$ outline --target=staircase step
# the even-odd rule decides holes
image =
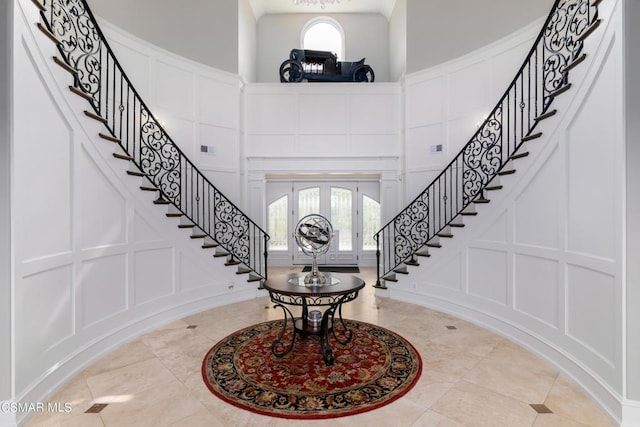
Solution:
[[[195,227],[194,225],[192,233],[190,236],[191,239],[203,239],[207,237],[207,234],[202,230],[198,227]]]
[[[530,134],[522,138],[521,141],[524,142],[539,138],[542,136],[542,132],[538,132],[536,133]]]
[[[230,255],[229,252],[226,251],[221,249],[218,249],[214,252],[213,257],[225,257]]]
[[[132,162],[130,162],[130,166],[128,170],[127,169],[127,174],[133,176],[146,177],[146,174],[145,174],[139,170],[137,166]]]
[[[460,214],[460,215],[464,216],[477,215],[475,205],[471,204],[465,208]]]
[[[46,11],[46,9],[42,3],[38,0],[32,0],[32,4],[33,3],[37,6],[40,11]]]
[[[58,46],[61,45],[61,41],[57,39],[54,34],[49,31],[42,23],[38,22],[37,25],[38,29],[53,42]]]
[[[60,59],[56,56],[55,57],[54,55],[53,60],[56,64],[69,73],[75,78],[77,75],[77,70],[72,67],[69,65],[64,61]]]
[[[182,216],[181,216],[179,224],[178,223],[178,228],[192,228],[196,226],[191,220],[186,217]]]
[[[414,253],[416,256],[423,257],[430,257],[431,255],[429,252],[427,247],[420,249]]]
[[[84,112],[85,116],[86,116],[102,123],[106,125],[107,123],[107,119],[100,116],[92,112],[85,110]]]
[[[393,270],[395,273],[404,274],[406,275],[410,273],[408,271],[406,265],[404,266],[400,266],[393,269]]]
[[[99,137],[108,141],[116,143],[121,143],[121,140],[113,136],[100,132],[99,135]]]
[[[123,160],[130,161],[134,160],[134,158],[126,154],[117,153],[117,152],[112,154],[114,158],[115,158]]]
[[[166,200],[160,195],[157,199],[153,201],[154,204],[161,205],[166,205],[170,204],[170,202]]]
[[[565,73],[570,71],[575,68],[586,59],[587,55],[584,53],[581,55],[566,66],[563,71],[565,72]]]
[[[220,245],[216,242],[209,236],[206,236],[204,240],[202,246],[203,249],[214,248]]]
[[[508,169],[510,170],[505,170],[498,172],[499,177],[500,176],[503,176],[513,174],[517,171],[514,169]]]
[[[465,224],[461,222],[459,222],[453,223],[453,222],[449,224],[450,227],[454,227],[459,228],[465,227]]]
[[[490,199],[487,199],[481,196],[480,197],[472,201],[472,203],[481,204],[485,204],[490,202]]]
[[[405,261],[405,264],[408,266],[418,267],[420,265],[417,260],[413,257],[409,260]]]
[[[440,248],[443,246],[438,242],[431,243],[429,242],[425,245],[428,247],[436,248]]]
[[[548,96],[551,98],[553,98],[567,91],[571,88],[572,84],[570,83],[565,84],[565,85],[554,91],[550,92]]]
[[[512,160],[523,158],[528,156],[529,154],[529,152],[525,151],[523,152],[511,155],[509,158]]]
[[[499,184],[495,184],[497,185],[490,185],[484,188],[484,190],[491,191],[499,190],[503,188],[503,186]]]
[[[395,273],[390,273],[382,277],[383,281],[397,282],[398,280],[395,275]]]
[[[240,261],[235,259],[236,258],[233,258],[225,262],[224,266],[229,266],[240,265],[241,263]]]
[[[167,209],[166,217],[179,217],[183,216],[183,214],[178,208],[173,205],[169,205]],[[148,182],[148,180],[146,179],[144,180]]]
[[[139,187],[139,188],[144,191],[158,191],[158,188],[154,187],[156,186],[148,185],[144,185],[144,184]],[[181,216],[181,213],[180,215],[177,216]]]
[[[70,91],[75,94],[83,98],[89,102],[93,101],[93,97],[87,93],[81,90],[81,89],[71,85],[69,86],[68,86]]]
[[[250,273],[249,277],[247,280],[247,282],[252,282],[261,281],[264,279],[260,276],[256,275],[252,273]]]
[[[437,234],[438,237],[448,238],[452,238],[453,236],[453,234],[451,232],[451,227],[448,225],[447,225],[439,232]]]
[[[253,270],[245,266],[239,266],[237,269],[236,274],[238,274],[238,275],[251,273]]]
[[[534,119],[537,123],[538,122],[553,116],[557,113],[557,110],[555,109],[551,110],[550,110],[542,114]]]
[[[602,19],[597,19],[597,20],[593,22],[589,28],[576,40],[580,41],[583,41],[598,28],[601,23]]]

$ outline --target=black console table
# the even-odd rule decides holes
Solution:
[[[277,357],[281,357],[289,353],[293,348],[297,334],[320,336],[321,344],[321,353],[325,363],[328,367],[333,364],[333,353],[329,341],[329,335],[333,334],[336,341],[343,345],[349,343],[352,337],[352,333],[347,327],[342,317],[342,304],[356,299],[360,290],[365,286],[365,282],[356,276],[326,273],[327,283],[320,285],[304,284],[305,274],[294,273],[289,275],[284,279],[268,280],[264,283],[264,287],[269,293],[271,301],[275,303],[274,308],[280,307],[283,311],[284,317],[283,329],[272,345],[272,352]],[[294,330],[290,344],[286,344],[283,340],[289,318],[292,322]],[[342,338],[336,335],[334,328],[336,310],[344,333]],[[302,307],[302,317],[295,317],[288,306],[297,306]],[[319,310],[309,310],[309,307],[326,307],[323,313]]]

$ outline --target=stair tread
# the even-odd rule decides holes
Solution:
[[[101,132],[98,134],[100,138],[116,143],[120,143],[121,141],[121,140],[111,135],[106,134],[102,132]]]
[[[521,141],[524,142],[539,138],[542,136],[542,132],[538,132],[536,133],[530,134],[522,138]]]
[[[542,114],[534,119],[536,121],[540,121],[553,116],[557,113],[557,110],[555,109],[551,110],[550,110]]]
[[[116,153],[112,153],[113,157],[118,159],[130,161],[134,160],[134,158],[126,154]]]
[[[550,92],[548,96],[552,98],[557,96],[567,91],[571,88],[572,84],[570,83],[568,83],[563,86],[551,92]]]

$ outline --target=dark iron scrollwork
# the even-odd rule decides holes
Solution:
[[[463,177],[463,202],[467,204],[474,199],[500,169],[503,165],[503,146],[501,145],[502,129],[502,124],[501,120],[502,112],[502,107],[495,109],[491,117],[487,119],[475,135],[464,147],[462,156],[464,168]]]
[[[78,83],[85,93],[95,96],[99,93],[99,88],[102,70],[100,56],[102,45],[100,35],[87,12],[85,1],[79,0],[53,1],[51,5],[52,10],[51,31],[61,42],[60,48],[67,62],[77,71]]]
[[[161,189],[164,197],[175,205],[180,207],[180,197],[182,188],[180,184],[181,178],[181,157],[180,153],[175,145],[153,117],[152,118],[144,108],[141,112],[140,141],[140,165],[142,170],[145,174],[156,186]]]
[[[409,256],[428,240],[429,232],[429,192],[425,191],[417,198],[399,215],[394,219],[394,248],[395,258],[399,260],[405,259]]]
[[[95,113],[106,120],[105,124],[114,140],[118,141],[124,152],[133,158],[132,162],[159,190],[162,199],[175,205],[180,212],[211,237],[235,260],[239,260],[262,279],[267,277],[266,247],[269,236],[216,188],[191,162],[169,136],[141,99],[119,64],[85,0],[44,0],[45,11],[40,13],[48,28],[60,42],[58,49],[63,60],[75,70],[75,87],[87,95]]]
[[[472,203],[482,197],[483,191],[489,184],[505,167],[511,155],[519,149],[525,137],[531,134],[537,124],[536,117],[547,111],[555,92],[567,84],[567,66],[579,56],[583,45],[581,37],[592,25],[597,17],[597,7],[586,0],[556,0],[552,9],[527,58],[490,115],[486,118],[477,131],[451,162],[429,185],[418,197],[376,233],[378,265],[378,287],[385,276],[401,264],[410,260],[416,252],[439,233]]]

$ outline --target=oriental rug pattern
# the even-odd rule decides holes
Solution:
[[[243,409],[270,416],[297,419],[319,419],[340,417],[372,410],[392,402],[407,393],[415,384],[421,375],[422,365],[420,356],[413,346],[402,337],[382,327],[354,320],[344,320],[354,335],[350,343],[342,346],[331,337],[331,344],[334,354],[334,365],[326,367],[320,354],[320,342],[317,336],[297,337],[292,351],[279,359],[271,353],[271,345],[282,329],[283,320],[265,322],[240,330],[217,343],[205,356],[202,368],[204,382],[214,394],[227,402]],[[288,330],[285,335],[286,342],[290,342],[292,331]],[[336,334],[340,335],[342,326],[336,325]]]

